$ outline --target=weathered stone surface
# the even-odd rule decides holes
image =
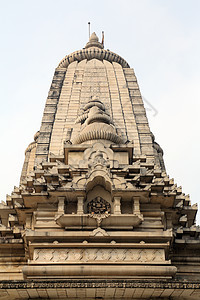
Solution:
[[[123,59],[116,54],[104,49],[94,33],[85,48],[65,57],[55,72],[45,107],[40,131],[34,136],[34,140],[27,148],[19,187],[14,187],[12,194],[7,196],[6,203],[0,203],[0,299],[61,298],[78,299],[84,298],[119,299],[190,299],[200,299],[200,230],[195,224],[197,205],[192,205],[190,200],[166,173],[163,157],[163,152],[150,130],[137,80],[134,72]]]

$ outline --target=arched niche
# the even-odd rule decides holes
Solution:
[[[87,213],[88,213],[88,203],[90,203],[92,201],[99,201],[98,197],[102,199],[102,205],[103,203],[105,204],[106,202],[109,203],[110,207],[110,211],[109,212],[113,213],[113,204],[111,199],[111,195],[109,191],[107,191],[104,187],[100,185],[97,185],[87,193],[87,198],[84,204],[84,212]]]
[[[111,188],[112,184],[110,178],[108,176],[106,171],[104,170],[93,170],[95,171],[91,172],[90,176],[87,181],[86,186],[86,191],[88,192],[92,190],[97,186],[101,186],[106,190],[110,192],[111,192]]]

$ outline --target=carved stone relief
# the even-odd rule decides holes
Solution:
[[[110,203],[100,197],[96,197],[96,198],[88,203],[88,213],[93,214],[102,214],[106,212],[109,213],[111,213],[111,207]]]
[[[40,262],[48,262],[46,261],[53,262],[85,262],[100,261],[119,262],[124,262],[122,261],[130,262],[143,262],[141,263],[150,262],[165,262],[165,256],[164,249],[119,249],[113,248],[115,249],[105,248],[89,248],[85,249],[77,248],[74,249],[70,248],[65,249],[34,249],[34,256],[33,260]]]
[[[114,126],[110,116],[105,110],[105,105],[99,100],[97,96],[93,96],[84,107],[83,110],[75,122],[81,124],[81,128],[80,133],[73,138],[73,144],[80,144],[87,141],[103,139],[118,144],[123,143],[122,139],[117,133],[115,126]]]

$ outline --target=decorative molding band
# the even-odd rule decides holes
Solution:
[[[123,68],[130,68],[129,64],[120,56],[119,55],[108,50],[102,49],[100,49],[96,47],[92,47],[88,49],[84,49],[76,51],[64,57],[61,61],[58,66],[58,68],[67,68],[71,62],[77,61],[79,62],[85,59],[90,60],[94,58],[95,58],[102,61],[102,60],[106,60],[112,63],[112,62],[116,62],[120,64]]]
[[[34,261],[41,262],[90,262],[124,262],[122,261],[129,262],[142,262],[144,263],[149,262],[165,262],[165,256],[164,249],[114,249],[104,248],[106,249],[92,248],[85,249],[77,248],[76,249],[70,248],[65,249],[34,249]]]
[[[40,289],[57,288],[148,288],[171,289],[200,289],[200,282],[194,282],[172,281],[168,280],[167,282],[159,279],[158,281],[151,279],[151,281],[147,280],[143,280],[139,281],[127,279],[123,280],[123,279],[112,280],[108,279],[96,279],[98,280],[88,279],[90,280],[82,279],[74,280],[76,279],[68,279],[64,280],[60,279],[58,280],[38,280],[30,281],[24,280],[18,281],[16,280],[0,281],[0,289],[29,289],[42,288]]]

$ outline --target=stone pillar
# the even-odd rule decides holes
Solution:
[[[82,196],[78,196],[77,199],[77,214],[84,214],[84,197]]]
[[[26,217],[26,229],[32,229],[32,214],[27,214]]]
[[[58,197],[58,213],[62,214],[63,213],[64,213],[65,199],[65,197]]]
[[[169,213],[167,212],[165,213],[166,221],[166,229],[174,228],[173,227],[172,220],[172,214],[170,211]]]
[[[131,199],[133,199],[133,214],[135,214],[139,215],[140,213],[140,197],[139,196],[135,196]]]
[[[121,197],[114,197],[114,214],[118,214],[117,215],[121,214]]]

